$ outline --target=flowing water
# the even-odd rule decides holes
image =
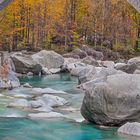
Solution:
[[[23,96],[29,96],[30,99],[29,90],[28,92],[25,88],[21,88],[15,89],[11,91],[6,91],[2,93],[1,92],[0,103],[0,140],[139,140],[139,138],[123,136],[119,136],[117,133],[117,128],[99,128],[99,127],[92,124],[79,123],[78,121],[83,119],[80,113],[79,109],[81,105],[84,94],[83,92],[77,89],[76,88],[77,82],[77,78],[73,77],[72,77],[68,74],[63,74],[59,75],[55,75],[43,77],[34,77],[30,78],[24,77],[20,79],[22,84],[27,82],[31,84],[32,86],[37,87],[45,88],[47,87],[52,88],[58,90],[62,90],[68,93],[68,95],[59,95],[62,96],[69,101],[69,104],[61,108],[56,108],[56,110],[68,116],[68,118],[60,118],[40,120],[30,120],[25,118],[25,117],[28,113],[28,111],[22,111],[18,109],[7,108],[7,103],[13,100],[13,96],[18,95]],[[78,110],[79,111],[72,112],[68,112],[63,110],[70,107]]]

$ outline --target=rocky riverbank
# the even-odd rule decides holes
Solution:
[[[81,113],[86,120],[93,123],[100,125],[113,126],[120,126],[128,122],[140,122],[140,98],[140,94],[139,90],[140,84],[140,57],[133,58],[127,61],[122,63],[123,62],[116,63],[112,61],[103,61],[103,56],[101,52],[94,51],[88,50],[85,51],[81,50],[77,50],[70,54],[67,54],[63,56],[53,51],[42,50],[42,51],[33,54],[29,54],[26,52],[18,52],[9,54],[7,58],[11,60],[14,67],[11,67],[8,78],[6,83],[2,78],[1,81],[0,88],[19,87],[20,85],[19,81],[15,73],[18,75],[31,77],[34,75],[49,75],[66,72],[78,78],[79,83],[78,88],[79,88],[85,91],[85,95],[81,109]],[[53,107],[67,105],[67,101],[63,98],[58,96],[47,94],[54,94],[58,93],[63,94],[67,94],[62,91],[56,91],[52,89],[36,89],[27,83],[28,84],[22,85],[29,90],[29,92],[33,91],[35,93],[30,95],[32,99],[29,101],[24,97],[21,99],[16,99],[8,105],[8,107],[17,108],[23,108],[27,110],[37,111],[37,113],[31,113],[26,117],[33,118],[61,117],[65,115],[54,111]],[[2,83],[5,82],[5,84]]]

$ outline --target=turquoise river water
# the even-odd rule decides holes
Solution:
[[[28,112],[23,112],[19,110],[9,108],[5,107],[5,102],[9,102],[9,97],[8,99],[4,98],[1,97],[0,102],[0,140],[139,140],[139,138],[125,136],[119,135],[117,133],[117,128],[101,128],[93,124],[87,124],[75,121],[77,118],[77,120],[83,117],[79,113],[75,114],[73,113],[69,114],[70,119],[59,118],[43,120],[30,120],[23,117],[22,118],[8,117],[4,117],[13,113],[17,115],[25,114]],[[73,77],[72,77],[68,74],[65,74],[61,75],[57,75],[42,77],[35,77],[29,78],[25,77],[20,79],[21,83],[25,83],[27,82],[31,84],[32,86],[37,87],[45,88],[47,87],[52,88],[58,90],[62,90],[68,93],[70,96],[65,97],[70,103],[72,108],[80,108],[84,94],[83,92],[76,89],[77,82],[77,78]],[[25,92],[23,89],[21,90],[15,90],[11,92],[14,94],[17,92],[18,95],[21,92]]]

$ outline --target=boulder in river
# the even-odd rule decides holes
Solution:
[[[140,75],[134,74],[117,74],[109,76],[104,81],[98,82],[93,83],[92,88],[90,86],[89,90],[87,87],[81,110],[81,112],[84,118],[89,121],[100,125],[115,126],[117,126],[125,123],[129,121],[135,121],[140,122]]]
[[[15,66],[15,70],[17,73],[28,74],[26,73],[31,72],[38,75],[41,71],[42,67],[42,66],[35,61],[34,61],[30,55],[25,55],[21,53],[22,54],[18,54],[16,53],[12,55],[11,58]]]

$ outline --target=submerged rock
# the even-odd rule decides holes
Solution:
[[[9,103],[8,107],[10,107],[28,109],[41,112],[49,112],[53,110],[53,107],[56,107],[65,105],[68,102],[65,99],[57,96],[51,95],[44,95],[40,97],[36,97],[35,100],[31,100],[29,101],[25,99],[20,99],[16,98],[18,99],[15,98],[15,100],[13,102]],[[19,96],[20,98],[24,98],[25,97]]]
[[[44,102],[46,106],[55,107],[62,106],[66,104],[67,102],[65,99],[57,96],[51,95],[46,95],[48,94],[44,95],[43,96],[38,98],[40,100]]]
[[[60,113],[54,112],[51,112],[47,113],[40,113],[32,114],[28,114],[28,116],[27,117],[31,119],[35,119],[48,118],[53,118],[64,117],[64,115]]]
[[[30,103],[25,99],[16,99],[15,101],[10,103],[8,106],[9,107],[15,107],[26,108],[30,107]]]
[[[38,94],[68,94],[66,92],[58,90],[56,90],[49,88],[32,88],[32,90],[35,95]]]
[[[118,133],[127,134],[125,135],[139,136],[140,138],[140,123],[136,122],[130,123],[129,122],[125,124],[118,129]]]
[[[129,74],[117,74],[106,77],[106,80],[93,83],[93,86],[91,83],[92,89],[91,86],[88,90],[88,85],[86,91],[86,92],[81,109],[81,112],[84,118],[89,121],[97,124],[102,125],[115,126],[120,125],[129,121],[135,121],[140,122],[140,75],[134,74],[133,75]]]
[[[23,87],[28,88],[32,88],[32,87],[29,83],[25,83],[23,86]]]

